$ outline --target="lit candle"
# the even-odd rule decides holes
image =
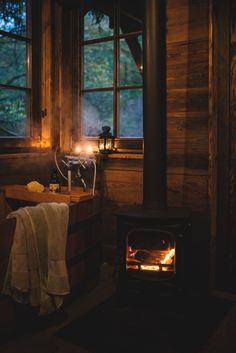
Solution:
[[[68,191],[70,194],[71,190],[71,169],[68,169],[67,175],[68,179]]]

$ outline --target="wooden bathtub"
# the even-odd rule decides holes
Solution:
[[[66,202],[69,206],[69,215],[68,236],[66,250],[66,261],[71,289],[71,293],[66,300],[69,300],[83,292],[93,287],[99,280],[99,273],[101,262],[101,235],[100,200],[99,196],[93,196],[91,191],[85,192],[80,188],[73,189],[69,195],[65,187],[60,194],[53,194],[46,191],[42,193],[29,192],[24,185],[10,185],[4,187],[5,209],[5,215],[18,208],[31,205],[35,205],[40,202]],[[16,310],[12,308],[18,306],[14,303],[11,303],[5,296],[1,296],[0,307],[1,313],[3,309],[5,319],[13,316],[17,320]],[[6,324],[0,320],[0,332],[2,326],[6,331]],[[0,288],[2,287],[2,283],[0,283]],[[11,238],[8,242],[12,242]]]

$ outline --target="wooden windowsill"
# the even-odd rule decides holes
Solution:
[[[118,152],[116,153],[104,154],[100,153],[99,155],[101,159],[143,159],[143,153],[134,153],[126,152],[128,153],[122,152]]]
[[[38,149],[33,148],[30,150],[23,150],[15,151],[13,150],[12,152],[8,151],[4,151],[3,153],[0,153],[0,160],[5,159],[23,158],[27,158],[32,156],[35,157],[47,154],[51,152],[51,150],[50,148]]]

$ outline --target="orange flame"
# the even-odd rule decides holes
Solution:
[[[138,270],[139,269],[143,271],[153,271],[157,272],[164,271],[172,271],[173,269],[172,267],[173,262],[173,258],[175,255],[175,248],[173,248],[167,251],[165,251],[166,255],[163,254],[164,259],[155,264],[152,263],[146,264],[141,263],[139,268],[138,261],[135,264],[134,261],[136,261],[132,258],[132,250],[130,246],[129,251],[129,256],[130,256],[127,262],[127,267],[130,268]],[[168,266],[169,265],[170,265],[172,266]]]
[[[156,265],[141,265],[140,269],[142,270],[155,271],[160,271],[160,266]]]
[[[172,260],[173,256],[174,258],[175,253],[175,249],[174,248],[170,250],[167,254],[164,259],[161,263],[164,264],[171,264]]]

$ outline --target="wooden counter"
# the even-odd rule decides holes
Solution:
[[[33,202],[37,203],[44,202],[57,202],[59,203],[64,202],[69,204],[73,202],[79,202],[84,200],[93,199],[92,190],[84,191],[79,187],[73,187],[70,193],[66,187],[62,187],[62,191],[60,193],[56,193],[50,192],[47,187],[43,192],[38,192],[28,191],[26,185],[7,185],[3,187],[5,192],[5,197],[17,200]]]

